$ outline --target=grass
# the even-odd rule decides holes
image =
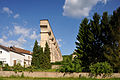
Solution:
[[[10,77],[0,77],[0,80],[104,80],[102,79],[98,79],[86,78],[36,78],[24,77],[24,78],[12,76]],[[104,79],[105,80],[120,80],[120,78],[114,78],[112,79]]]

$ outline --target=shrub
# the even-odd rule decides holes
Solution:
[[[80,65],[82,64],[81,60],[80,60],[76,58],[75,57],[73,62],[74,64],[74,68],[75,70],[73,71],[78,72],[83,72],[81,71],[85,68]]]
[[[7,64],[5,64],[4,68],[3,66],[3,71],[12,71],[12,68]]]
[[[106,62],[98,62],[95,64],[89,66],[91,67],[89,67],[91,71],[91,73],[95,76],[103,74],[103,76],[105,76],[110,75],[113,71],[113,70],[110,64]]]
[[[4,62],[0,61],[0,65],[4,64],[2,63]]]
[[[63,65],[63,61],[59,62],[56,62],[50,64],[52,65]]]
[[[35,66],[29,66],[28,68],[27,66],[27,70],[30,72],[33,72],[34,70],[35,68],[36,70]]]
[[[3,62],[1,60],[0,63],[0,71],[2,67],[3,66]]]
[[[71,72],[69,73],[76,72],[81,72],[83,68],[81,66],[81,61],[77,59],[76,59],[73,61],[69,60],[71,59],[66,59],[66,60],[63,66],[62,66],[56,71],[63,72]]]
[[[70,63],[64,65],[60,67],[61,68],[57,70],[60,72],[74,72],[74,64],[72,62],[68,62]]]
[[[13,72],[14,70],[17,74],[17,72],[22,72],[23,70],[23,68],[19,62],[18,64],[13,67]]]

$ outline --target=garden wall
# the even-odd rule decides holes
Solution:
[[[48,77],[53,78],[66,77],[77,77],[75,78],[80,77],[90,77],[90,74],[88,73],[70,73],[64,74],[66,73],[52,72],[19,72],[15,73],[14,71],[0,71],[0,76],[4,77],[17,76],[21,76],[22,74],[26,77],[43,77],[50,78]],[[113,73],[111,77],[112,78],[116,77],[114,78],[120,78],[120,73]],[[101,78],[99,75],[98,78]]]

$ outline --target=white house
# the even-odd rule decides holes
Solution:
[[[4,64],[8,64],[9,66],[13,66],[17,64],[18,63],[19,63],[23,66],[30,66],[31,64],[32,57],[32,53],[30,51],[19,48],[13,47],[15,46],[9,47],[7,47],[0,45],[0,62],[1,60]]]

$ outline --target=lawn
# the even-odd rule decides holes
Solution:
[[[16,77],[8,77],[10,78],[4,77],[0,77],[0,80],[104,80],[102,79],[98,79],[84,78],[30,78],[24,77],[26,78]],[[117,79],[103,79],[106,80],[120,80],[120,78],[115,78]]]

